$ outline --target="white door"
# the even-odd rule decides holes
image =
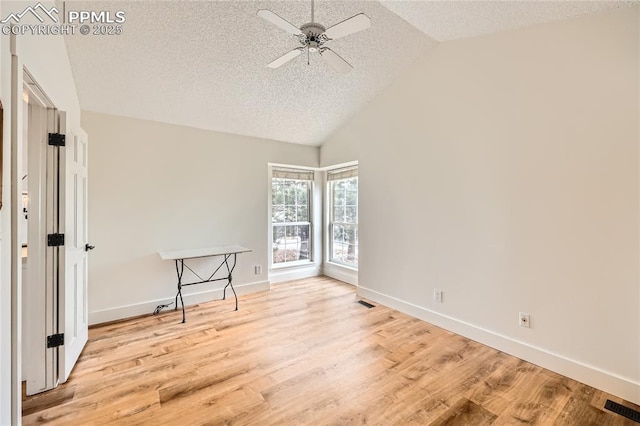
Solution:
[[[46,347],[47,337],[57,331],[55,313],[52,308],[55,301],[54,293],[52,248],[47,247],[47,235],[52,225],[47,216],[52,205],[50,189],[47,185],[49,179],[54,173],[48,160],[48,133],[54,130],[48,127],[54,118],[55,110],[47,108],[37,101],[36,95],[31,94],[29,101],[28,128],[29,146],[28,157],[29,171],[28,252],[26,278],[23,291],[25,315],[23,348],[26,362],[23,366],[27,384],[27,394],[31,395],[53,388],[56,383],[57,350]]]
[[[67,380],[88,338],[87,263],[87,134],[81,131],[76,135],[66,132],[66,114],[51,108],[41,108],[34,105],[29,116],[30,144],[33,140],[34,149],[29,151],[29,166],[33,179],[29,181],[31,203],[29,213],[29,227],[28,284],[26,288],[26,323],[27,336],[24,347],[28,351],[26,368],[27,394],[31,395],[54,388]],[[63,146],[51,145],[50,133],[57,133],[65,136]],[[59,238],[50,241],[51,236],[63,236],[63,241]]]
[[[60,155],[60,212],[61,224],[60,231],[65,237],[64,245],[60,247],[59,313],[59,333],[64,333],[64,344],[59,347],[58,361],[59,383],[66,382],[78,358],[88,339],[88,302],[87,298],[88,252],[91,248],[88,244],[87,233],[87,134],[81,130],[78,135],[66,132],[65,145]],[[61,125],[60,133],[64,133],[65,114],[61,113],[60,121]]]

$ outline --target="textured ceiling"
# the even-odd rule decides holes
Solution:
[[[534,24],[566,19],[595,13],[618,7],[627,7],[640,2],[636,1],[551,1],[547,0],[475,1],[431,1],[381,0],[382,4],[400,16],[406,21],[438,41],[444,41],[481,35],[505,30],[518,28]]]
[[[297,1],[253,2],[246,1],[198,2],[67,2],[67,10],[125,10],[127,18],[123,34],[111,36],[74,35],[65,37],[82,109],[303,144],[318,145],[340,125],[386,86],[399,72],[436,43],[377,2],[369,1],[316,1],[315,20],[328,27],[360,12],[366,13],[373,21],[372,28],[326,44],[355,67],[349,74],[342,75],[329,68],[318,54],[310,56],[311,66],[307,65],[307,55],[302,55],[277,70],[266,68],[267,63],[300,45],[294,37],[256,16],[257,9],[268,8],[298,26],[310,20],[310,3]]]
[[[310,21],[310,1],[66,1],[66,10],[124,10],[127,18],[122,35],[105,36],[76,34],[65,38],[81,105],[86,110],[303,144],[318,145],[376,95],[421,55],[441,41],[466,37],[607,10],[630,2],[478,1],[339,1],[317,0],[314,20],[328,27],[360,12],[366,13],[372,20],[372,28],[326,44],[355,67],[349,74],[342,75],[329,68],[317,54],[310,57],[311,65],[307,65],[307,55],[301,55],[278,69],[268,69],[267,64],[299,45],[294,37],[256,16],[257,9],[270,9],[297,26]]]

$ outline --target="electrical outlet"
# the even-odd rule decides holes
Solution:
[[[255,265],[255,274],[258,275],[262,273],[262,265]]]
[[[527,313],[520,312],[519,315],[519,324],[521,327],[530,328],[530,315]]]
[[[443,292],[439,289],[434,289],[434,301],[437,303],[443,303]]]

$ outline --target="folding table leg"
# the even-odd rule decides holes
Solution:
[[[176,270],[178,281],[177,285],[178,287],[178,291],[175,298],[175,311],[178,307],[177,301],[179,296],[182,307],[182,314],[183,318],[182,323],[186,322],[185,308],[183,300],[181,291],[182,285],[181,280],[182,282],[182,277],[184,270],[184,259],[175,259]]]
[[[228,276],[227,278],[228,282],[224,289],[223,296],[224,301],[226,297],[226,289],[229,285],[234,293],[235,301],[235,310],[238,311],[238,302],[237,295],[234,288],[232,284],[232,273],[235,268],[237,260],[237,254],[235,253],[233,254],[234,260],[233,265],[231,268],[228,263],[228,260],[231,255],[225,255],[224,262],[226,266],[228,272]]]

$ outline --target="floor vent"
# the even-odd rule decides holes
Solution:
[[[640,424],[640,411],[635,410],[612,401],[607,399],[604,408],[627,418]]]
[[[375,307],[375,305],[369,303],[362,300],[359,300],[358,303],[370,309]]]

